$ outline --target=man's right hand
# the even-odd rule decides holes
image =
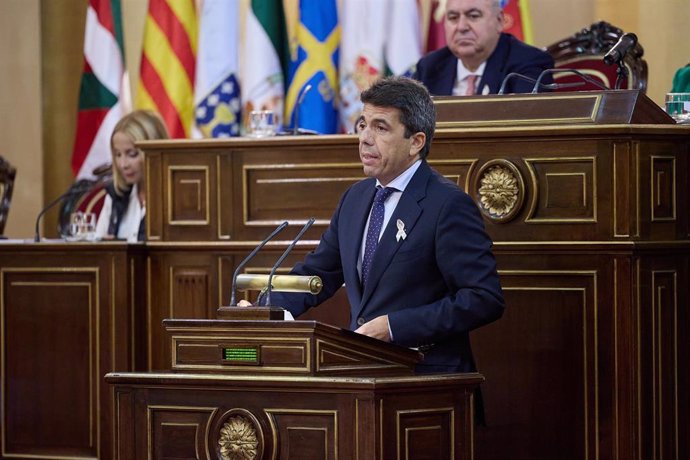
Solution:
[[[242,307],[251,307],[252,305],[253,304],[248,301],[243,299],[238,302],[237,306]]]

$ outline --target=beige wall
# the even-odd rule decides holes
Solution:
[[[534,45],[544,47],[570,35],[594,22],[595,14],[595,0],[529,0],[529,7],[533,30]]]
[[[72,181],[71,163],[70,163],[75,131],[80,81],[83,68],[83,38],[87,3],[73,0],[41,0],[42,81],[43,161],[45,168],[45,192],[42,202],[47,203],[67,190]],[[43,235],[56,236],[56,225],[59,205],[44,217]]]
[[[649,67],[648,89],[647,93],[658,105],[663,105],[665,93],[670,90],[674,73],[680,67],[690,62],[690,42],[685,38],[683,33],[690,24],[690,0],[529,0],[536,46],[546,46],[600,20],[606,21],[628,32],[635,32],[645,52],[644,57]]]
[[[141,49],[148,2],[147,0],[123,0],[123,15],[126,19],[124,21],[125,48],[126,56],[125,56],[127,68],[130,74],[130,83],[133,102],[136,94],[141,54]]]
[[[18,169],[11,210],[4,233],[11,236],[32,236],[33,217],[38,213],[43,192],[43,161],[41,155],[42,150],[41,87],[40,0],[0,0],[0,154]]]
[[[63,191],[71,181],[70,162],[77,110],[79,81],[82,68],[82,48],[86,0],[0,0],[0,119],[0,137],[3,141],[0,153],[19,168],[12,208],[5,233],[9,236],[24,238],[32,236],[34,219],[43,204]],[[546,46],[600,20],[605,20],[627,31],[636,32],[644,49],[650,70],[648,95],[660,105],[676,69],[690,61],[690,44],[682,33],[690,22],[690,0],[529,0],[536,46]],[[126,55],[133,94],[136,87],[147,0],[122,0]],[[47,216],[50,224],[45,227],[49,234],[54,234],[55,214]]]

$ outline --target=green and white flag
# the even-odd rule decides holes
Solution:
[[[419,19],[420,15],[418,4],[416,0],[389,0],[387,11],[387,32],[385,50],[386,74],[411,76],[417,61],[422,57],[421,34]]]
[[[89,0],[87,8],[84,47],[84,62],[79,99],[79,108],[72,160],[72,170],[76,178],[90,178],[94,168],[111,162],[110,139],[114,126],[126,111],[123,105],[129,106],[129,94],[125,69],[120,0]]]
[[[284,124],[282,119],[285,90],[284,77],[284,66],[287,50],[285,19],[282,0],[251,0],[243,21],[244,27],[242,45],[240,56],[240,68],[241,98],[245,115],[254,110],[273,110],[278,117],[278,125]]]

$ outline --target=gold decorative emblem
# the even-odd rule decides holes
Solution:
[[[479,197],[480,207],[485,215],[496,222],[505,222],[514,216],[520,209],[524,196],[524,185],[519,172],[513,164],[503,160],[495,160],[486,164],[479,173],[479,187],[477,191]]]
[[[237,415],[229,418],[223,425],[220,431],[220,437],[219,441],[221,458],[224,460],[252,460],[258,458],[259,442],[256,429],[253,423],[243,416]]]

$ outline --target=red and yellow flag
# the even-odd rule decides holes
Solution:
[[[528,0],[503,0],[504,20],[504,31],[513,35],[517,38],[529,44],[533,43],[532,29],[530,20]]]
[[[138,108],[155,110],[162,116],[172,138],[189,138],[194,114],[194,90],[197,43],[197,17],[194,0],[150,0],[146,19],[138,90],[136,104]]]

